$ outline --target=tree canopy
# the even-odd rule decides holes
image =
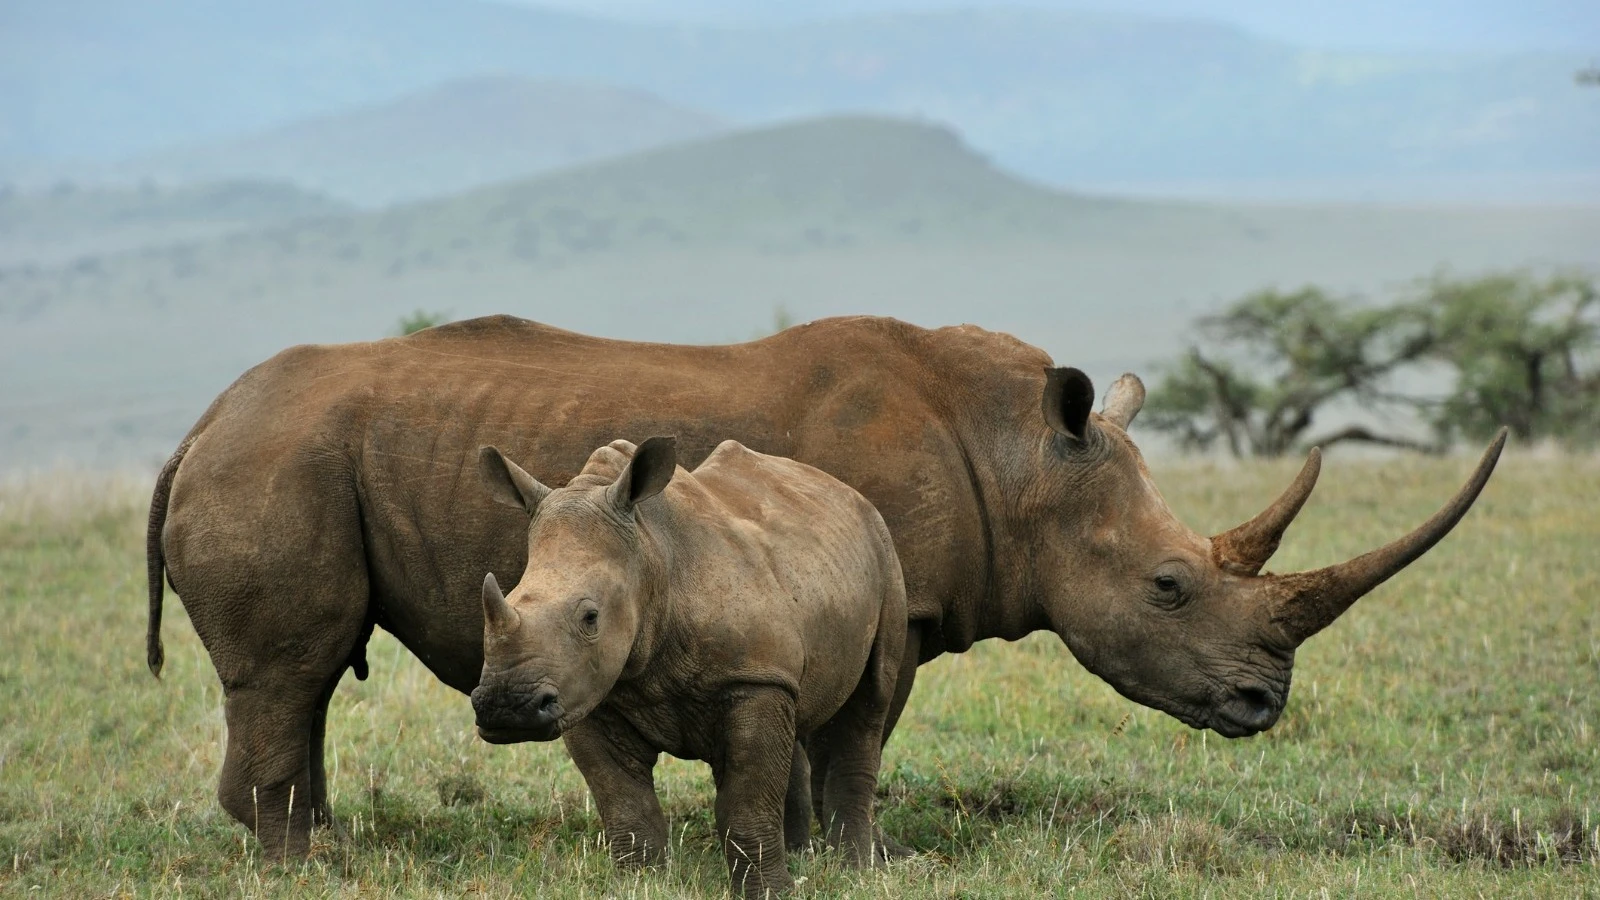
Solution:
[[[1543,276],[1513,271],[1463,279],[1440,276],[1421,283],[1409,297],[1381,304],[1330,295],[1317,287],[1253,293],[1196,322],[1197,340],[1162,374],[1147,404],[1148,421],[1189,449],[1206,450],[1220,443],[1236,456],[1278,456],[1306,446],[1358,441],[1426,451],[1440,450],[1459,437],[1484,437],[1504,423],[1521,439],[1552,437],[1571,442],[1594,442],[1600,435],[1600,293],[1593,279],[1571,274]],[[1353,402],[1368,412],[1401,414],[1432,426],[1434,441],[1423,441],[1357,424],[1319,433],[1313,429],[1335,401]],[[1443,396],[1420,387],[1429,368],[1447,371],[1452,384]]]
[[[1538,278],[1525,273],[1509,273],[1462,281],[1436,279],[1421,300],[1428,310],[1433,341],[1432,355],[1455,369],[1455,390],[1435,409],[1430,422],[1443,440],[1461,436],[1482,438],[1505,424],[1520,440],[1548,437],[1589,444],[1600,436],[1600,291],[1594,281],[1569,274]]]
[[[1336,399],[1350,396],[1375,405],[1409,405],[1413,401],[1388,389],[1389,374],[1423,356],[1431,346],[1432,336],[1424,318],[1407,306],[1374,307],[1335,297],[1313,286],[1293,292],[1263,291],[1242,298],[1217,315],[1200,319],[1197,330],[1207,349],[1197,343],[1161,378],[1146,407],[1153,426],[1175,435],[1184,447],[1205,450],[1221,440],[1234,456],[1278,456],[1293,450],[1315,425],[1318,413]],[[1312,441],[1322,445],[1355,439],[1421,449],[1415,442],[1361,428],[1347,428]]]

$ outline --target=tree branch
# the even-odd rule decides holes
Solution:
[[[1312,441],[1308,441],[1308,445],[1326,448],[1343,442],[1367,443],[1409,450],[1430,455],[1442,454],[1444,448],[1438,445],[1421,443],[1404,438],[1377,434],[1364,426],[1352,425]]]
[[[1204,358],[1196,348],[1191,348],[1191,357],[1196,367],[1209,376],[1214,384],[1218,401],[1217,424],[1228,442],[1231,453],[1238,459],[1244,456],[1237,431],[1241,415],[1245,420],[1242,424],[1248,428],[1248,411],[1240,409],[1241,405],[1231,394],[1227,373]]]

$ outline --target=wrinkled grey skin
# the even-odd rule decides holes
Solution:
[[[891,537],[878,512],[860,494],[815,468],[724,442],[692,473],[676,468],[672,439],[652,438],[639,447],[620,439],[597,451],[567,487],[548,489],[491,446],[481,453],[481,475],[496,500],[529,513],[527,569],[506,599],[491,572],[484,581],[484,669],[471,696],[481,737],[493,743],[562,738],[593,793],[615,860],[625,865],[658,861],[669,838],[650,774],[660,752],[710,762],[717,786],[716,821],[736,891],[753,898],[790,889],[784,849],[807,841],[812,804],[797,738],[827,749],[826,777],[817,800],[829,846],[857,865],[874,860],[873,807],[882,733],[904,644],[905,590]]]

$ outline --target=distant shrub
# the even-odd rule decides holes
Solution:
[[[775,307],[773,317],[773,332],[780,332],[793,326],[796,322],[792,314],[788,311],[784,305],[781,303]]]
[[[398,334],[402,336],[408,335],[452,321],[448,313],[442,312],[434,312],[418,309],[411,313],[401,317],[398,322]]]
[[[770,328],[760,329],[753,333],[752,339],[758,339],[772,335],[785,330],[796,324],[796,320],[784,305],[780,303],[774,307],[772,320]]]

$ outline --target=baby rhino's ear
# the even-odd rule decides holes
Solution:
[[[610,489],[612,502],[623,512],[630,512],[634,506],[658,494],[668,485],[676,469],[675,437],[650,437],[640,444],[632,459]]]
[[[503,455],[498,449],[492,446],[485,446],[480,449],[479,468],[480,477],[495,501],[501,504],[521,509],[531,516],[551,490]]]

